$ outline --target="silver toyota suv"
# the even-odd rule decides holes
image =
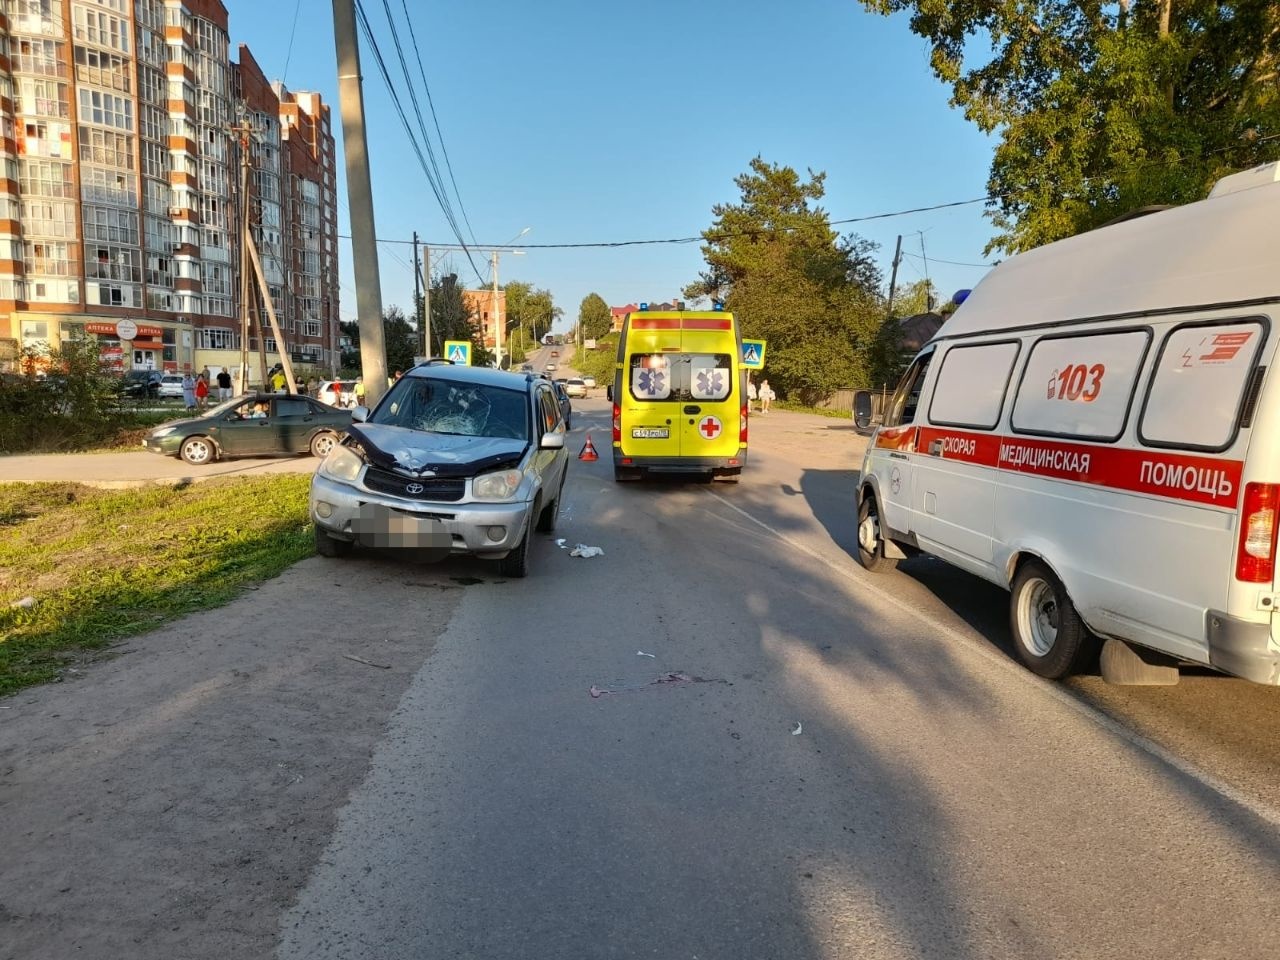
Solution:
[[[542,377],[430,361],[414,368],[398,379],[374,409],[355,408],[347,437],[322,461],[311,483],[309,502],[318,553],[330,557],[348,554],[354,546],[404,549],[421,559],[441,559],[454,553],[498,560],[503,576],[524,577],[529,571],[532,531],[551,532],[555,527],[567,472],[566,429],[552,385]]]

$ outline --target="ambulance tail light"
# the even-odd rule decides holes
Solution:
[[[740,423],[739,440],[740,444],[747,444],[748,440],[748,422],[749,406],[744,403],[740,408]]]
[[[620,411],[620,406],[616,401],[613,405],[612,424],[612,440],[615,442],[621,442],[621,436]]]
[[[1280,507],[1280,484],[1248,483],[1245,488],[1240,517],[1240,532],[1235,576],[1237,580],[1253,583],[1270,582],[1274,576],[1277,535],[1277,512]]]

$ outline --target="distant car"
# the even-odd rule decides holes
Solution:
[[[558,350],[552,350],[550,354],[551,357],[555,358],[559,357],[559,353]]]
[[[597,386],[597,382],[594,377],[588,376],[582,377],[584,385],[588,388],[594,388]]]
[[[224,457],[280,455],[307,453],[324,458],[351,424],[351,412],[332,408],[307,397],[283,394],[251,394],[218,404],[202,416],[170,422],[150,431],[142,441],[145,448],[158,454],[176,456],[193,465],[209,463]]]
[[[164,374],[161,379],[156,395],[161,398],[183,398],[183,376],[176,374]]]
[[[121,396],[137,399],[152,399],[158,396],[161,382],[163,376],[160,371],[140,369],[128,371],[119,383],[119,391]]]
[[[551,386],[544,378],[470,366],[420,366],[401,377],[371,412],[359,411],[346,440],[332,450],[312,478],[309,501],[317,552],[331,558],[349,553],[357,542],[364,548],[410,550],[421,559],[442,559],[454,553],[498,560],[503,576],[524,577],[530,572],[534,531],[552,532],[557,522],[567,470],[564,427]]]
[[[561,409],[561,413],[565,423],[566,429],[571,429],[572,409],[572,405],[569,397],[566,391],[564,383],[559,381],[554,381],[552,384]]]
[[[558,369],[558,365],[553,361],[549,361],[544,367],[545,371],[550,372],[554,372]]]
[[[579,378],[569,378],[563,387],[566,395],[571,398],[585,398],[587,395],[587,388],[583,379]]]
[[[355,406],[355,394],[354,390],[356,381],[352,380],[325,380],[320,382],[316,392],[316,399],[328,405],[343,408],[350,408]],[[340,387],[340,392],[335,392],[335,383]]]

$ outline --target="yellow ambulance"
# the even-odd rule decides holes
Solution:
[[[748,413],[740,334],[732,314],[719,309],[699,312],[648,311],[642,303],[640,311],[627,314],[619,339],[614,381],[612,386],[613,414],[612,433],[615,480],[639,479],[649,473],[689,473],[736,481],[747,459]]]

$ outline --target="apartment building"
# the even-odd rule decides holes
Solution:
[[[328,108],[316,94],[288,95],[288,110],[243,45],[239,64],[230,61],[227,12],[219,0],[0,0],[0,293],[0,361],[26,347],[58,344],[75,337],[96,338],[104,357],[119,369],[195,370],[239,365],[241,341],[240,265],[240,149],[229,128],[244,116],[254,120],[250,222],[290,354],[320,367],[329,365],[338,317],[336,247],[302,286],[316,296],[294,298],[291,262],[295,232],[285,218],[294,215],[320,221],[319,248],[324,249],[326,223],[336,233],[336,199]],[[287,127],[307,126],[309,165],[300,162],[298,193],[315,199],[318,210],[288,202],[295,151],[282,149]],[[273,337],[260,346],[276,350]],[[256,316],[257,296],[248,303]]]

